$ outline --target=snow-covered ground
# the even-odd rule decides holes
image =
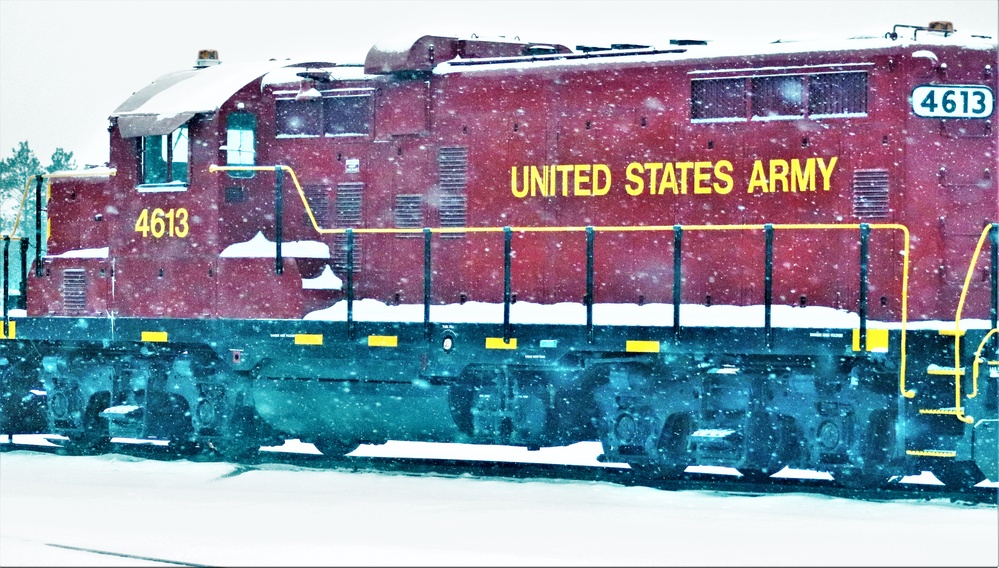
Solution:
[[[11,450],[0,455],[0,566],[155,565],[154,558],[189,565],[702,565],[813,565],[996,566],[999,561],[999,515],[995,506],[951,504],[947,501],[903,500],[877,503],[806,494],[754,496],[698,491],[669,491],[591,482],[428,477],[386,473],[351,473],[276,464],[242,467],[231,464],[148,460],[116,454],[82,458]],[[533,452],[512,448],[464,450],[466,457],[596,464],[593,444],[582,444]],[[361,447],[354,455],[434,455],[451,458],[459,449],[454,445],[391,444]],[[288,444],[282,450],[311,451],[311,445]]]

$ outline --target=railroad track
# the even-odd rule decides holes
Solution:
[[[819,494],[834,497],[872,501],[915,500],[947,500],[958,505],[999,504],[999,489],[986,487],[953,488],[948,486],[898,482],[897,478],[877,488],[863,489],[840,486],[835,481],[781,477],[747,480],[734,476],[687,472],[678,478],[662,479],[649,479],[628,468],[460,459],[349,456],[339,457],[278,451],[260,451],[256,455],[237,463],[228,478],[276,464],[323,470],[458,478],[467,477],[520,481],[557,479],[609,483],[625,486],[642,486],[667,491],[705,491],[747,495],[761,495],[791,493]],[[112,452],[147,459],[166,461],[185,460],[200,462],[225,461],[209,449],[192,455],[180,455],[165,446],[133,443],[113,443]],[[0,445],[0,452],[25,451],[63,455],[70,453],[64,447],[9,442]]]

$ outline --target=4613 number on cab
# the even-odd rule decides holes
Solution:
[[[157,239],[165,237],[186,238],[189,233],[189,214],[186,208],[171,208],[166,210],[159,208],[150,209],[146,208],[140,212],[135,225],[135,232],[140,233],[143,238],[153,237]]]

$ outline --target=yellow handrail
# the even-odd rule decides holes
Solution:
[[[295,172],[291,167],[283,165],[267,166],[226,166],[210,165],[209,172],[214,173],[224,171],[272,171],[281,170],[289,173],[294,183],[314,229],[318,234],[345,234],[348,230],[356,234],[422,234],[425,229],[417,228],[366,228],[348,229],[320,228],[318,224]],[[901,321],[899,391],[906,398],[913,398],[916,392],[907,390],[905,385],[906,365],[906,356],[907,306],[910,244],[910,233],[906,226],[898,224],[868,224],[869,229],[882,230],[900,230],[904,236],[903,266],[901,292]],[[770,224],[774,230],[860,230],[861,224]],[[674,230],[674,225],[657,225],[653,226],[597,226],[591,228],[596,232],[625,232],[670,231]],[[757,225],[741,224],[743,225],[686,225],[681,227],[687,231],[763,230],[767,226],[762,224]],[[441,227],[428,229],[432,233],[440,234],[457,233],[478,233],[501,232],[506,229],[500,227]],[[565,227],[510,227],[512,231],[527,233],[560,232],[585,232],[588,228],[584,226],[569,226]]]
[[[962,331],[960,327],[961,316],[972,277],[984,244],[992,227],[991,223],[983,229],[968,267],[955,316],[954,341],[954,354],[955,362],[954,366],[955,388],[955,414],[962,422],[970,424],[974,422],[974,417],[964,415],[961,405],[961,391],[960,339]],[[977,395],[977,374],[973,378],[974,392],[969,398]],[[977,364],[975,369],[977,373]]]
[[[999,328],[994,328],[987,333],[980,343],[975,353],[973,367],[973,392],[966,398],[973,398],[977,396],[978,388],[979,366],[980,362],[984,360],[981,357],[981,353],[990,337],[999,332]]]

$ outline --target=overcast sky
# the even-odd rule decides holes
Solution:
[[[670,38],[773,41],[777,39],[842,38],[863,35],[883,36],[895,24],[925,25],[934,20],[951,20],[958,31],[999,36],[999,3],[994,0],[736,0],[663,0],[487,1],[465,0],[429,1],[349,0],[331,1],[203,0],[140,1],[47,0],[0,0],[0,157],[8,157],[19,141],[26,140],[45,165],[56,146],[74,152],[80,165],[107,161],[107,117],[122,101],[160,75],[193,65],[199,49],[217,49],[223,62],[320,55],[325,60],[360,63],[373,43],[401,36],[440,35],[518,36],[526,41],[578,44],[638,43],[664,46]]]

